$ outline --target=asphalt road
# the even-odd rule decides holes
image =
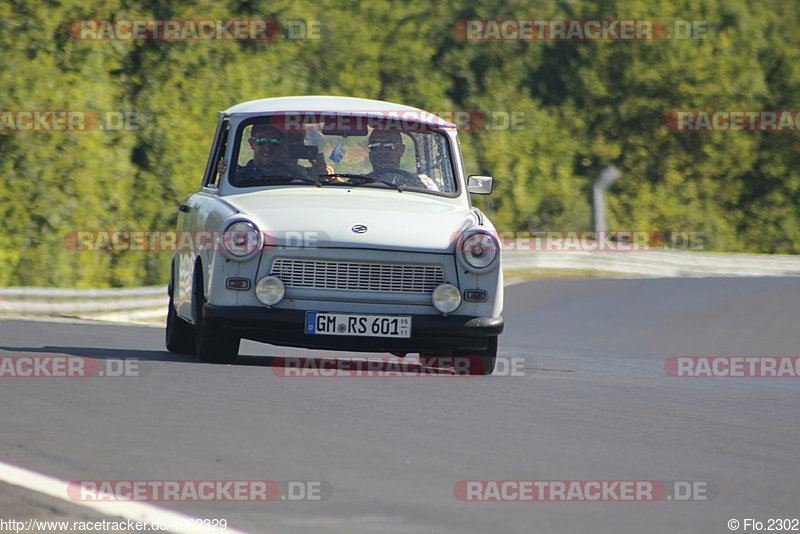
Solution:
[[[800,356],[800,278],[770,279],[545,280],[510,286],[506,292],[506,333],[501,337],[500,356],[523,364],[522,376],[351,378],[284,378],[272,371],[270,356],[341,356],[345,353],[314,352],[243,342],[241,364],[215,366],[165,352],[160,328],[15,321],[0,321],[0,357],[77,355],[100,359],[140,358],[142,377],[0,378],[0,459],[69,480],[230,480],[321,481],[333,491],[324,501],[186,502],[163,505],[202,518],[225,518],[231,525],[250,532],[419,533],[726,533],[729,519],[800,518],[800,380],[789,378],[675,378],[666,375],[663,362],[670,356]],[[462,502],[454,497],[454,486],[461,480],[646,480],[704,482],[714,498],[687,502]],[[65,505],[18,488],[0,485],[0,516],[19,518],[51,514]]]

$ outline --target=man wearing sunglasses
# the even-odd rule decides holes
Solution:
[[[318,154],[317,158],[311,161],[313,165],[309,168],[299,165],[297,160],[290,157],[288,149],[289,140],[285,134],[270,124],[257,124],[252,127],[250,137],[248,141],[254,156],[245,166],[236,168],[236,181],[245,180],[262,179],[271,183],[290,183],[294,178],[305,179],[313,179],[326,172],[322,155]],[[218,166],[218,172],[224,172],[227,168],[227,163],[221,160]],[[302,138],[303,134],[299,132],[296,136]]]
[[[366,175],[383,181],[387,181],[407,187],[439,190],[434,181],[426,175],[416,175],[401,169],[401,160],[405,150],[401,134],[396,131],[373,130],[368,139],[369,159],[374,171]]]

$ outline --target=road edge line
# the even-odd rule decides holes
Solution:
[[[170,525],[179,525],[183,522],[193,523],[199,518],[157,506],[151,503],[127,501],[123,502],[87,501],[77,501],[68,497],[68,488],[70,483],[61,479],[23,467],[8,463],[0,460],[0,481],[5,483],[49,496],[74,505],[85,507],[109,516],[118,516],[128,520],[147,522],[164,522]],[[168,527],[164,532],[172,532],[178,534],[212,533],[214,529],[199,529],[179,528]],[[223,531],[227,534],[249,534],[244,531],[229,526]],[[222,532],[221,528],[215,530]]]

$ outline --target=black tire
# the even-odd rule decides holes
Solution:
[[[454,351],[454,357],[467,357],[467,367],[469,375],[491,375],[495,368],[498,345],[498,336],[490,337],[487,348],[482,350],[474,350]]]
[[[174,307],[172,295],[170,294],[166,324],[165,339],[165,343],[167,350],[173,353],[184,354],[195,354],[195,334],[192,325],[178,316]]]
[[[198,358],[209,363],[232,363],[236,361],[238,354],[240,338],[227,334],[212,323],[206,321],[203,315],[203,306],[206,302],[202,285],[202,279],[199,273],[195,275],[195,288],[193,299],[195,306],[196,315],[194,329],[194,341]]]
[[[491,375],[495,368],[498,345],[498,336],[489,338],[489,343],[486,349],[478,350],[458,350],[452,351],[452,354],[436,353],[420,353],[420,360],[421,365],[426,367],[453,366],[457,374],[464,372],[468,375],[474,376]]]

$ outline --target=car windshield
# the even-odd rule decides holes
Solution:
[[[249,121],[239,127],[234,155],[237,163],[231,171],[229,181],[235,187],[248,187],[270,185],[293,186],[335,186],[362,187],[399,191],[407,190],[435,194],[454,194],[457,190],[448,136],[426,125],[406,122],[397,128],[364,124],[358,129],[340,128],[341,124],[328,125],[323,121],[287,125],[281,120],[268,117],[259,121]]]

